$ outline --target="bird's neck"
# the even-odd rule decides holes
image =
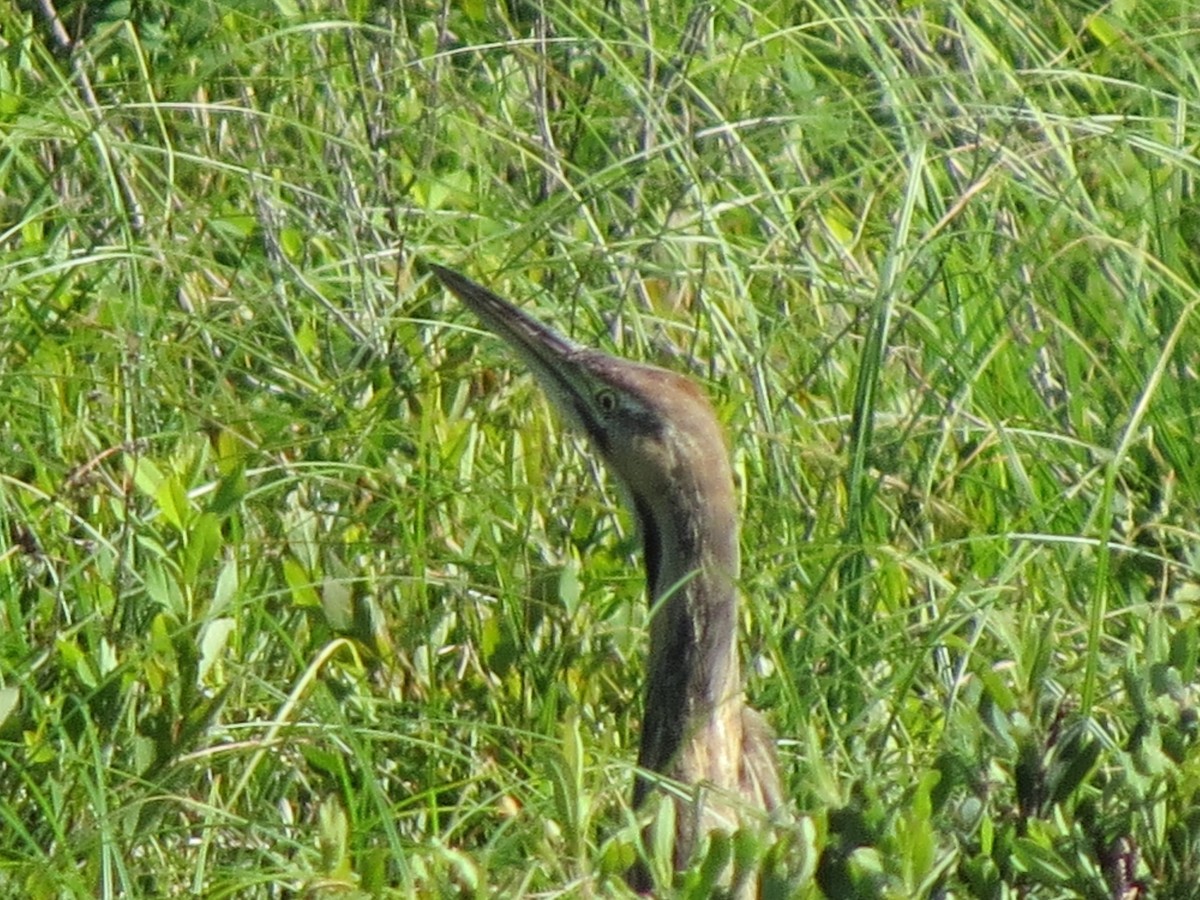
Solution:
[[[640,765],[662,772],[676,759],[684,740],[695,734],[715,715],[740,703],[741,688],[736,646],[737,610],[736,582],[739,566],[737,526],[731,474],[724,468],[712,472],[706,483],[684,482],[677,493],[638,499],[636,506],[642,532],[651,608],[649,669]]]

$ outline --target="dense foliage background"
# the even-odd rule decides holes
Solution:
[[[420,270],[423,257],[459,267],[585,343],[690,373],[709,391],[728,429],[744,502],[742,646],[750,696],[775,725],[798,823],[779,835],[739,835],[675,883],[679,896],[707,897],[727,855],[764,869],[767,891],[796,897],[1200,897],[1200,622],[1200,328],[1200,13],[1191,2],[711,2],[57,2],[0,5],[0,894],[7,896],[603,896],[628,894],[620,875],[640,850],[630,794],[647,620],[635,538],[599,467],[555,421],[519,365]]]

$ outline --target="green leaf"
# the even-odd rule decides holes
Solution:
[[[519,657],[520,649],[508,628],[500,617],[492,616],[485,621],[482,628],[480,646],[486,666],[500,677],[506,675]]]
[[[10,717],[16,720],[15,714],[20,708],[20,688],[13,686],[0,686],[0,736],[8,735],[12,730],[8,725]]]
[[[558,588],[558,595],[569,615],[573,618],[577,611],[581,594],[581,584],[579,578],[579,569],[577,561],[571,559],[560,569]]]
[[[238,564],[236,558],[230,556],[224,563],[217,578],[210,609],[210,613],[215,615],[224,611],[238,592],[239,583]]]
[[[1095,14],[1087,18],[1087,31],[1105,47],[1109,47],[1122,41],[1122,32],[1102,15]]]
[[[307,570],[291,556],[284,558],[282,563],[283,573],[292,595],[293,603],[300,607],[321,608],[321,600],[316,590],[312,579]]]
[[[127,456],[126,459],[134,479],[135,485],[146,495],[157,500],[160,489],[166,479],[163,473],[153,461],[146,457],[135,457]]]
[[[181,532],[186,532],[190,511],[190,505],[185,488],[174,474],[161,480],[154,494],[154,498],[165,519],[174,527]]]
[[[85,687],[94,688],[98,686],[99,680],[96,673],[87,657],[73,640],[65,639],[59,639],[56,643],[56,647],[64,668],[74,674]]]
[[[200,572],[214,560],[222,545],[220,519],[211,512],[205,511],[195,516],[188,529],[188,538],[183,563],[183,581],[189,585],[194,585]]]
[[[317,843],[321,853],[321,865],[324,872],[329,876],[336,879],[348,879],[352,871],[348,854],[349,838],[349,820],[339,800],[331,796],[322,801],[318,809]]]
[[[247,488],[244,465],[239,463],[227,474],[218,480],[216,489],[212,494],[208,510],[217,515],[223,516],[229,514],[241,504],[246,494]]]
[[[199,641],[199,663],[197,675],[198,680],[204,680],[212,668],[223,655],[229,639],[236,627],[236,621],[231,618],[218,618],[209,622],[202,628]]]

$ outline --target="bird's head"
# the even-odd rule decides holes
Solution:
[[[736,510],[727,447],[713,408],[698,387],[685,377],[658,367],[632,362],[574,344],[494,293],[451,270],[434,265],[435,275],[495,333],[507,342],[529,366],[555,406],[573,424],[585,432],[629,496],[647,540],[647,556],[651,537],[662,538],[668,531],[703,541],[708,533],[732,537],[733,547],[712,548],[736,569]],[[696,535],[683,534],[679,529],[691,529]]]

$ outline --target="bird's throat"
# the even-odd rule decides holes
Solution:
[[[641,498],[634,502],[642,535],[651,607],[649,670],[639,765],[645,769],[670,773],[686,740],[710,726],[711,720],[730,704],[740,704],[741,690],[735,639],[737,612],[736,578],[738,565],[736,524],[726,519],[711,521],[704,506],[693,507],[693,513],[680,515],[681,503],[655,503]],[[640,783],[635,789],[635,803],[643,798],[648,786]]]

